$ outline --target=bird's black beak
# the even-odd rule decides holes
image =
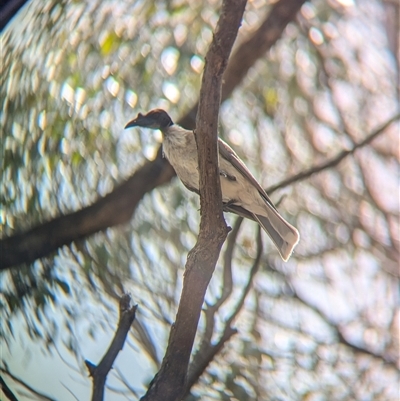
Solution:
[[[124,128],[126,129],[129,128],[139,126],[146,126],[146,118],[143,114],[139,113],[138,112],[138,116],[134,119],[127,123]]]

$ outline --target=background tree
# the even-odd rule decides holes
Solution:
[[[2,131],[2,262],[32,238],[25,249],[31,250],[43,237],[29,234],[32,227],[50,227],[41,259],[28,258],[2,273],[3,342],[8,347],[3,355],[4,379],[16,393],[21,391],[15,377],[56,399],[87,398],[91,387],[83,359],[100,360],[117,322],[117,297],[128,291],[139,305],[133,333],[108,380],[108,392],[141,396],[160,363],[179,300],[185,259],[198,234],[198,198],[185,190],[177,180],[158,188],[173,177],[157,149],[160,138],[145,132],[125,133],[121,128],[136,112],[163,106],[187,128],[194,122],[192,107],[197,98],[206,53],[219,12],[219,3],[161,2],[103,3],[32,2],[7,28],[2,37],[4,60],[1,77],[3,106]],[[191,398],[312,399],[396,399],[398,302],[396,293],[399,238],[397,192],[398,156],[398,126],[385,124],[397,113],[396,65],[383,29],[384,7],[380,2],[318,1],[304,4],[294,20],[293,6],[303,3],[280,0],[276,5],[249,2],[223,91],[220,135],[230,142],[265,185],[270,187],[300,172],[306,172],[272,194],[287,218],[298,227],[303,238],[293,259],[284,265],[269,243],[258,234],[255,225],[226,216],[233,228],[209,288],[189,378],[198,383],[192,390]],[[56,363],[66,363],[53,383],[43,379]],[[66,227],[71,229],[72,238],[51,248],[51,240],[65,234]],[[265,28],[262,41],[245,42]],[[286,11],[286,20],[277,18],[277,8]],[[67,227],[60,224],[59,216],[66,216]],[[46,359],[40,356],[39,348],[47,349]],[[266,54],[265,41],[275,46]],[[380,139],[364,141],[374,132]],[[364,145],[353,153],[356,144]]]

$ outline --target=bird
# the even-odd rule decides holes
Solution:
[[[282,259],[287,262],[300,238],[299,231],[282,217],[265,191],[244,163],[230,146],[218,137],[219,161],[219,169],[223,207],[224,212],[231,212],[259,223],[275,245]],[[168,113],[162,109],[154,109],[145,114],[139,113],[136,118],[128,122],[124,128],[139,127],[160,130],[163,136],[163,154],[167,159],[186,188],[193,192],[199,194],[199,177],[197,147],[194,130],[187,130],[173,122]]]

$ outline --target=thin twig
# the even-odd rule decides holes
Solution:
[[[16,376],[10,372],[10,370],[6,367],[4,368],[0,368],[0,371],[4,373],[10,377],[11,379],[19,384],[33,394],[43,400],[48,401],[56,401],[55,399],[48,396],[38,391]]]
[[[92,401],[102,401],[104,397],[104,389],[107,376],[120,350],[122,349],[129,331],[135,318],[137,307],[137,305],[131,306],[131,298],[128,294],[124,294],[120,299],[119,316],[119,320],[117,329],[113,339],[107,351],[100,362],[97,366],[86,360],[85,363],[93,380],[93,384]]]
[[[136,397],[138,397],[138,391],[133,388],[128,381],[124,376],[121,370],[117,367],[115,367],[115,374],[116,378],[120,381],[127,387],[131,394],[132,396],[132,394]]]
[[[295,287],[289,278],[280,271],[273,269],[274,273],[279,275],[287,284],[291,290],[291,297],[296,300],[301,304],[310,309],[315,313],[328,325],[338,338],[340,343],[347,346],[355,352],[363,353],[365,354],[381,360],[382,362],[391,366],[397,369],[396,363],[388,359],[381,355],[369,350],[366,348],[355,345],[349,342],[344,336],[341,331],[339,327],[329,319],[327,315],[323,312],[316,306],[310,303],[297,292]]]
[[[0,388],[9,401],[15,401],[19,401],[11,390],[7,385],[1,376],[0,377]]]
[[[71,389],[70,389],[63,383],[61,383],[61,384],[71,395],[76,401],[79,401],[79,398],[73,393]]]
[[[257,239],[257,253],[252,266],[249,276],[247,284],[243,291],[242,295],[238,302],[236,307],[231,315],[226,322],[226,326],[231,325],[233,321],[237,316],[244,304],[246,298],[248,294],[252,287],[253,280],[255,276],[259,269],[263,248],[262,238],[261,233],[261,227],[257,226],[258,230]]]
[[[220,308],[232,292],[233,285],[232,274],[232,266],[233,252],[235,248],[237,238],[241,225],[243,221],[243,217],[239,216],[236,220],[232,230],[229,234],[227,242],[226,250],[224,254],[223,278],[222,287],[222,294],[212,307],[216,310]]]
[[[282,181],[268,188],[267,191],[270,194],[277,190],[298,182],[310,177],[315,174],[328,169],[336,166],[344,159],[348,156],[354,154],[356,150],[361,148],[368,144],[377,137],[384,132],[387,127],[400,118],[400,113],[391,118],[371,133],[363,140],[355,145],[354,145],[352,149],[340,152],[337,156],[319,165],[312,167]]]
[[[371,356],[380,360],[384,363],[393,367],[397,370],[397,366],[395,362],[387,359],[383,356],[372,351],[364,347],[358,346],[349,342],[344,336],[338,327],[332,322],[329,319],[320,309],[312,305],[299,295],[292,284],[291,286],[293,293],[292,297],[298,301],[305,306],[313,310],[335,333],[340,343],[346,346],[351,349],[355,352],[360,353]]]

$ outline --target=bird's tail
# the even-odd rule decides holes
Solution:
[[[294,248],[299,241],[300,237],[299,233],[295,227],[290,224],[274,209],[267,204],[266,213],[267,211],[267,216],[257,214],[253,214],[254,217],[269,236],[277,248],[283,260],[287,261],[292,253]]]

